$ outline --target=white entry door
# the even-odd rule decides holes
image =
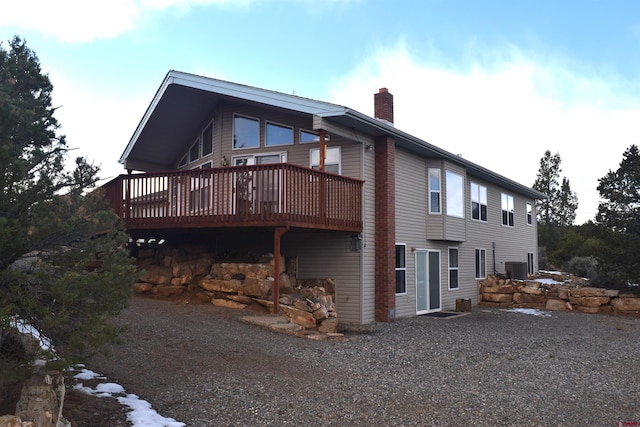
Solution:
[[[415,254],[416,276],[416,314],[422,314],[440,311],[441,307],[440,251],[432,250],[416,250]]]

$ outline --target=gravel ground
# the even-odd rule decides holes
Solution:
[[[543,317],[486,308],[475,308],[472,314],[446,319],[421,316],[373,326],[369,332],[347,335],[344,341],[315,341],[275,332],[239,321],[246,312],[201,304],[189,304],[135,297],[129,309],[120,314],[116,321],[129,327],[124,344],[114,347],[112,358],[96,358],[89,368],[109,377],[148,402],[162,415],[192,426],[555,426],[601,426],[640,425],[640,319],[568,312],[546,312],[551,316]]]

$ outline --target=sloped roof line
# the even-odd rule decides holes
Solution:
[[[342,117],[359,122],[376,131],[393,137],[397,140],[420,149],[424,149],[454,163],[461,165],[468,169],[472,174],[493,182],[503,182],[509,187],[537,199],[547,199],[546,195],[494,172],[398,129],[389,123],[369,116],[352,109],[340,105],[284,93],[174,70],[169,70],[131,138],[119,161],[124,164],[146,124],[168,88],[173,84],[269,105],[318,116],[326,119]]]
[[[233,97],[310,114],[343,114],[347,107],[303,97],[255,87],[174,70],[170,70],[166,75],[143,116],[118,162],[124,163],[134,146],[137,140],[156,107],[169,87],[174,84],[204,91]]]

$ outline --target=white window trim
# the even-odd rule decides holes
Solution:
[[[399,268],[395,267],[395,271],[404,271],[404,284],[405,288],[404,292],[394,294],[398,296],[407,295],[408,291],[407,274],[407,254],[406,250],[407,246],[406,243],[396,243],[394,248],[398,246],[403,246],[404,248],[404,267]]]
[[[533,220],[534,222],[533,215],[533,203],[528,201],[526,203],[526,210],[527,208],[526,217],[526,224],[530,226],[533,226]]]
[[[501,212],[500,219],[502,227],[515,228],[515,197],[507,193],[502,192],[500,201],[501,207]],[[502,206],[502,200],[503,196],[507,196],[507,224],[504,223],[503,212],[505,211]],[[513,225],[509,225],[509,215],[510,211],[512,213],[513,221]],[[512,210],[509,210],[509,200],[511,200],[511,206]]]
[[[295,138],[295,131],[293,126],[287,125],[280,123],[272,121],[265,121],[264,130],[265,140],[264,147],[276,147],[293,145]],[[268,136],[267,129],[270,124],[277,127],[286,128],[291,130],[291,142],[284,144],[275,144],[269,145],[268,140]]]
[[[475,248],[474,251],[474,275],[476,280],[483,279],[487,278],[487,270],[486,266],[487,262],[486,258],[487,256],[487,252],[485,248]],[[484,276],[480,277],[478,277],[477,272],[478,268],[477,261],[477,252],[480,251],[484,252],[484,267],[481,269],[484,270]]]
[[[464,175],[451,170],[445,169],[445,176],[446,182],[445,186],[446,190],[446,211],[447,216],[458,218],[465,218],[465,212],[464,181]],[[455,176],[460,178],[460,187],[459,189],[461,192],[459,199],[459,203],[461,204],[459,213],[450,213],[450,200],[453,199],[453,194],[449,192],[453,190],[453,186],[449,185],[450,176]]]
[[[428,195],[427,199],[428,205],[428,210],[429,214],[438,215],[442,215],[442,176],[440,168],[428,168],[427,179],[427,187]],[[431,200],[432,196],[431,183],[431,171],[437,171],[439,179],[439,190],[432,191],[439,194],[439,206],[438,204],[439,210],[437,211],[432,211],[432,205]]]
[[[333,150],[337,150],[338,154],[338,159],[339,159],[337,164],[338,168],[338,175],[342,175],[342,155],[340,146],[334,146],[330,147],[326,147],[326,151]],[[316,151],[318,152],[318,159],[320,154],[320,147],[316,148],[311,148],[309,151],[309,167],[313,169],[314,165],[319,167],[319,163],[315,165],[312,161],[312,153]],[[337,163],[327,163],[325,159],[325,167],[328,165],[334,165]]]
[[[238,113],[234,113],[232,119],[231,146],[232,150],[236,150],[238,151],[256,149],[262,146],[260,135],[260,122],[261,122],[260,118]],[[251,120],[257,121],[258,125],[258,145],[250,147],[236,148],[234,142],[233,138],[235,134],[235,121],[236,117],[239,117]]]
[[[275,152],[263,152],[252,154],[231,156],[231,166],[235,166],[236,159],[244,159],[251,160],[252,163],[247,163],[247,165],[256,165],[256,160],[255,162],[256,157],[263,157],[279,155],[281,160],[280,163],[287,163],[287,151],[279,151]]]
[[[460,251],[458,247],[448,247],[447,251],[448,273],[447,280],[448,278],[448,290],[452,291],[456,291],[460,289]],[[455,288],[452,288],[451,285],[450,273],[453,269],[454,270],[458,271],[458,281],[457,285],[459,285]],[[452,268],[450,262],[451,262],[450,255],[450,250],[453,250],[452,249],[457,251],[458,255],[457,260],[458,258],[458,266]]]
[[[488,221],[488,190],[487,186],[471,181],[469,186],[470,192],[470,196],[471,220],[476,222],[487,223]],[[477,202],[479,206],[479,218],[473,218],[473,210],[474,196],[477,196],[478,198]],[[484,188],[487,195],[487,203],[482,204],[480,200],[480,188]],[[487,213],[487,219],[482,219],[482,206],[485,206]],[[474,185],[478,187],[478,194],[474,194],[472,187]]]
[[[213,136],[214,132],[213,123],[213,118],[203,127],[196,137],[176,163],[176,169],[182,170],[185,169],[195,169],[200,167],[208,162],[213,162],[214,152],[214,146]],[[212,152],[206,155],[203,155],[203,149],[204,133],[209,126],[211,126],[212,132]],[[198,158],[194,160],[190,160],[190,156],[191,148],[196,144],[198,144]],[[181,163],[184,158],[185,163],[181,164]]]

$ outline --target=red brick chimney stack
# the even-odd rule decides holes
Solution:
[[[394,120],[393,105],[393,95],[389,93],[387,88],[380,88],[378,93],[374,94],[374,117],[380,119],[381,119],[393,124]]]

